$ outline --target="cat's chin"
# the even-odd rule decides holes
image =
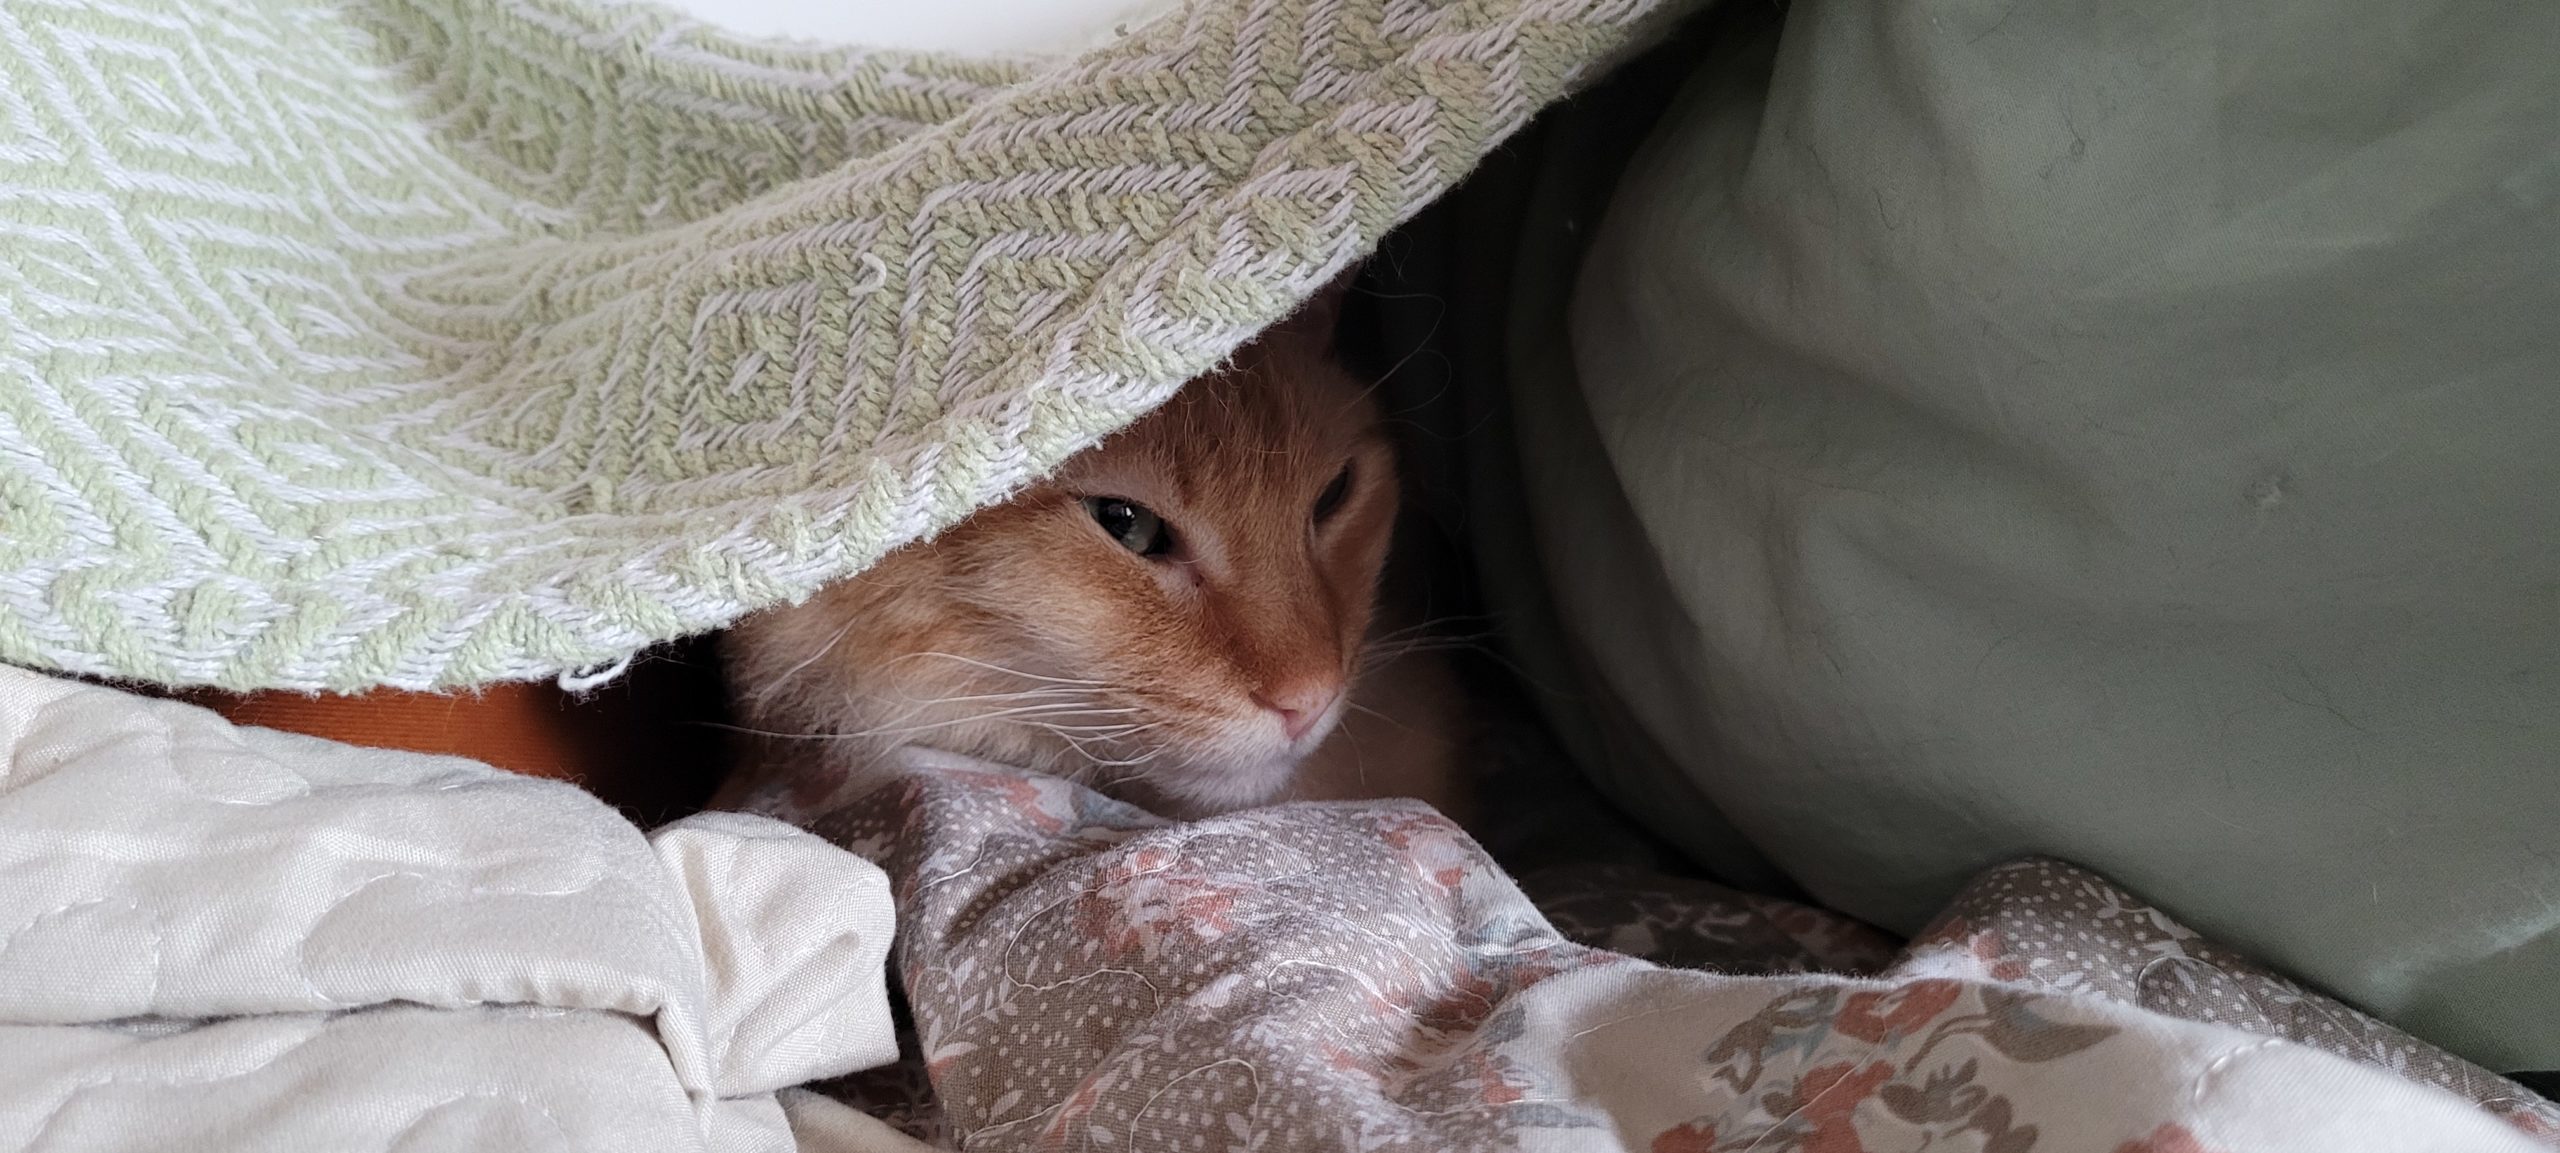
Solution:
[[[1287,794],[1303,758],[1289,757],[1248,764],[1229,762],[1181,767],[1118,783],[1108,790],[1158,815],[1181,820],[1201,819],[1276,802]]]

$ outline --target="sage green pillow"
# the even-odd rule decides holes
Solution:
[[[1594,436],[1533,438],[1521,454],[1550,590],[1600,689],[1668,756],[1666,770],[1614,783],[1639,814],[1714,807],[1816,898],[1894,929],[1913,930],[1974,870],[2020,853],[2052,853],[2113,875],[2194,925],[2484,1063],[2504,1069],[2560,1067],[2560,62],[2560,5],[2360,0],[2267,5],[1905,3],[1797,3],[1761,84],[1701,73],[1629,170],[1583,268],[1573,311],[1574,381],[1522,382],[1524,411],[1568,391]]]

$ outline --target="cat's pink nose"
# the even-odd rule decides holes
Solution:
[[[1299,741],[1328,714],[1342,690],[1338,683],[1309,681],[1290,685],[1255,695],[1254,700],[1278,717],[1289,741]]]

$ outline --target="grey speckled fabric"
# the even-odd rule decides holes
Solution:
[[[901,917],[898,967],[915,1022],[908,1070],[836,1087],[865,1106],[958,1148],[1359,1150],[1540,1149],[1684,1153],[1812,1153],[1851,1149],[1974,1147],[2013,1153],[2047,1150],[2528,1150],[2560,1140],[2560,1115],[2514,1086],[2365,1022],[2332,1030],[2306,1023],[2353,1012],[2268,979],[2091,874],[2039,861],[1993,874],[1947,925],[1896,959],[1889,940],[1833,914],[1610,865],[1524,891],[1457,827],[1414,802],[1285,805],[1175,824],[1060,780],[913,749],[883,785],[818,774],[775,784],[750,802],[876,857],[894,879]],[[2212,997],[2157,996],[2164,957],[2223,981]]]

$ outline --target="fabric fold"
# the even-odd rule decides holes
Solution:
[[[91,1134],[107,1148],[233,1134],[238,1148],[356,1148],[414,1126],[426,1148],[587,1148],[620,1133],[652,1147],[789,1148],[773,1089],[882,1062],[895,1054],[884,972],[893,920],[880,870],[814,837],[765,818],[709,813],[646,835],[579,789],[455,759],[369,749],[230,725],[200,708],[0,669],[0,1030],[0,1140],[45,1132]]]

